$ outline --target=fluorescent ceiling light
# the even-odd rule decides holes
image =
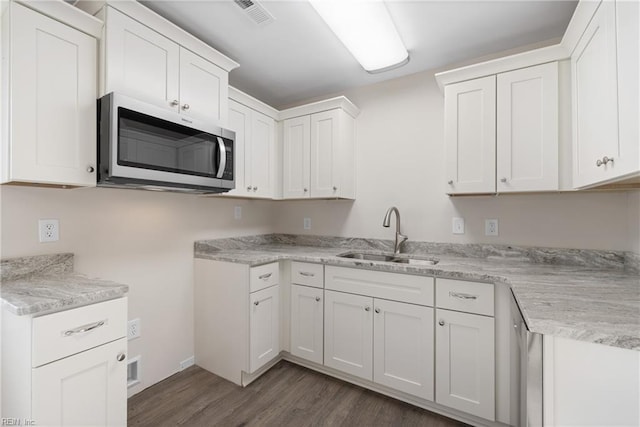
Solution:
[[[408,62],[409,56],[391,19],[386,6],[382,0],[310,0],[311,4],[345,46],[362,66],[366,70],[370,72],[380,72],[403,65]]]

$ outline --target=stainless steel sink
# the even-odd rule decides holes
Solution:
[[[377,261],[406,264],[427,265],[436,265],[439,261],[438,259],[408,254],[393,254],[358,252],[349,252],[340,254],[336,257],[355,259],[373,261]]]

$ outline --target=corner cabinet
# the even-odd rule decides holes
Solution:
[[[228,72],[238,65],[137,2],[113,2],[105,5],[94,13],[105,21],[105,35],[102,42],[103,58],[100,94],[119,92],[149,102],[192,118],[225,126],[227,122],[228,104]]]
[[[275,194],[276,168],[275,120],[270,117],[231,99],[229,99],[229,128],[236,132],[235,146],[236,150],[236,188],[225,195],[256,198],[273,198]]]
[[[332,100],[324,101],[332,105],[345,105],[340,107],[297,116],[299,112],[314,111],[323,107],[314,104],[280,112],[286,118],[283,122],[283,153],[282,194],[284,199],[323,198],[332,198],[355,199],[355,118],[359,111],[345,97]]]
[[[476,79],[447,85],[445,91],[446,194],[482,194],[558,190],[558,62],[552,62]]]
[[[57,425],[61,426],[82,425],[125,425],[127,417],[127,370],[126,351],[127,298],[117,299],[36,317],[14,315],[3,310],[2,335],[4,340],[13,344],[2,348],[2,418],[32,420],[39,425]]]
[[[94,27],[101,28],[97,20],[88,16],[76,17],[83,12],[64,4],[55,5],[49,12],[60,10],[60,16],[73,17],[75,24],[81,23],[82,28],[77,29],[15,2],[9,2],[2,16],[2,126],[1,183],[17,183],[91,187],[96,185],[96,152],[95,137],[96,131],[97,39],[89,35]]]
[[[280,311],[279,262],[253,267],[242,264],[201,259],[195,259],[194,319],[195,329],[195,363],[203,368],[236,384],[246,386],[267,368],[271,362],[277,361],[280,354]]]
[[[639,102],[639,19],[638,2],[616,1],[602,1],[578,43],[571,57],[573,89],[573,180],[574,187],[587,187],[636,176],[640,173],[640,135],[638,130]]]

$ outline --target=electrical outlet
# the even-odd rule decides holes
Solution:
[[[498,223],[498,219],[486,219],[485,222],[485,235],[488,236],[498,236],[499,234]]]
[[[454,217],[452,220],[452,233],[455,234],[464,234],[465,232],[465,223],[463,218]]]
[[[234,219],[239,220],[242,218],[242,207],[240,206],[235,206],[234,211]]]
[[[59,221],[56,219],[42,219],[38,221],[39,229],[39,240],[41,243],[46,242],[54,242],[59,240]]]
[[[137,338],[141,336],[141,325],[140,320],[141,319],[138,318],[131,320],[128,323],[128,340],[131,340]]]
[[[303,226],[305,230],[310,230],[311,228],[311,218],[304,218],[303,222]]]
[[[181,362],[180,363],[179,369],[182,370],[183,370],[195,364],[194,356],[192,356],[186,359]]]

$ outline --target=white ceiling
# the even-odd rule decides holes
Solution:
[[[262,1],[262,5],[275,17],[275,22],[260,27],[250,20],[232,0],[153,0],[142,2],[158,13],[199,38],[239,63],[240,67],[230,73],[230,83],[235,87],[277,108],[284,108],[309,99],[430,69],[441,68],[447,65],[562,36],[577,4],[577,0],[445,1],[386,1],[389,11],[410,54],[410,63],[398,69],[378,74],[369,74],[359,65],[306,0]]]

